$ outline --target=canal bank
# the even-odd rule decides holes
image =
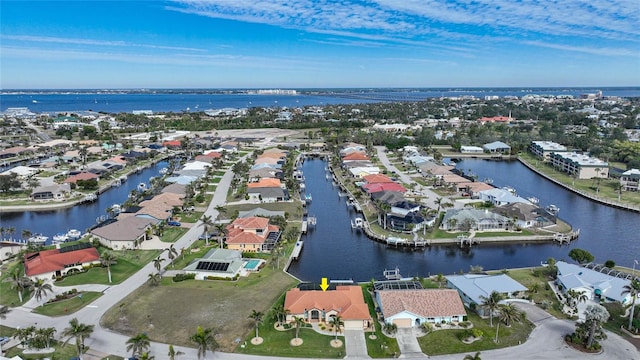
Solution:
[[[550,181],[554,182],[558,185],[563,187],[568,190],[583,197],[601,204],[621,209],[635,212],[640,213],[640,206],[635,206],[619,202],[613,201],[608,199],[597,197],[593,195],[579,190],[561,182],[547,175],[520,157],[518,157],[518,161],[531,170]]]
[[[545,181],[518,162],[501,162],[468,159],[461,162],[465,169],[469,168],[481,176],[494,178],[496,186],[516,185],[518,192],[525,196],[538,195],[542,203],[554,203],[560,205],[562,218],[581,230],[580,238],[569,245],[561,245],[548,240],[531,242],[495,242],[483,241],[471,247],[435,243],[420,249],[389,246],[383,243],[369,240],[363,232],[351,231],[351,220],[358,215],[347,203],[348,196],[340,196],[339,187],[326,178],[325,161],[318,159],[307,159],[302,166],[306,181],[306,191],[313,194],[313,200],[308,206],[308,212],[318,218],[316,227],[300,238],[305,242],[298,261],[292,262],[289,271],[297,278],[304,281],[317,281],[322,277],[337,279],[351,278],[357,281],[368,281],[372,278],[380,279],[384,270],[399,267],[402,276],[428,276],[440,273],[445,274],[468,272],[471,266],[481,266],[486,270],[537,266],[549,257],[569,261],[568,253],[571,248],[580,247],[593,253],[600,262],[611,259],[622,265],[632,266],[633,259],[640,251],[640,243],[637,236],[640,230],[637,214],[595,204],[552,183]]]

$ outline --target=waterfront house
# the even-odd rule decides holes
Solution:
[[[377,201],[391,205],[398,202],[405,201],[404,196],[402,192],[385,190],[386,191],[382,191],[376,192],[371,194],[371,198],[375,201]]]
[[[332,317],[340,316],[344,323],[344,329],[369,329],[373,322],[367,305],[364,300],[361,286],[337,286],[335,290],[302,290],[298,288],[294,288],[286,292],[284,307],[288,312],[286,319],[287,323],[293,321],[295,317],[302,317],[306,322],[313,323],[329,323]]]
[[[56,184],[44,186],[40,186],[33,189],[30,197],[34,200],[57,200],[61,201],[66,199],[71,193],[71,188],[69,182],[64,184]]]
[[[263,178],[274,178],[283,179],[284,176],[281,170],[269,167],[264,167],[266,168],[261,168],[253,170],[250,170],[248,176],[249,182],[256,182]]]
[[[554,168],[569,174],[579,179],[608,178],[609,174],[609,164],[604,161],[585,154],[580,154],[573,152],[561,152],[557,153],[553,153],[549,156],[549,160]]]
[[[178,183],[172,183],[172,184],[165,186],[161,191],[161,193],[171,193],[179,195],[184,198],[186,194],[186,186]]]
[[[270,225],[268,218],[258,217],[247,217],[245,218],[237,218],[230,224],[226,226],[227,234],[226,244],[228,249],[237,250],[244,252],[267,252],[271,250],[280,239],[280,230],[278,226]]]
[[[198,177],[194,176],[183,175],[179,175],[177,176],[172,176],[165,178],[164,182],[168,183],[172,183],[179,184],[184,186],[190,184],[198,179]]]
[[[448,231],[466,231],[475,230],[479,231],[496,230],[507,230],[512,220],[509,218],[495,213],[488,210],[464,208],[462,209],[448,209],[445,214],[443,219],[440,225],[440,229]]]
[[[34,281],[38,278],[47,279],[54,279],[75,272],[82,272],[84,267],[96,264],[100,264],[100,255],[96,249],[85,243],[86,246],[71,246],[25,254],[24,259],[25,275]]]
[[[64,181],[64,183],[76,183],[80,180],[83,181],[95,179],[97,181],[99,181],[99,176],[96,174],[89,172],[80,172],[80,173],[67,177]]]
[[[362,178],[367,184],[382,183],[393,183],[394,181],[386,175],[382,174],[369,174],[371,175],[363,176]]]
[[[394,191],[404,193],[408,190],[398,183],[378,183],[374,184],[366,184],[361,187],[370,195],[377,192],[384,191]]]
[[[639,191],[640,187],[640,170],[636,169],[631,169],[622,173],[620,177],[620,184],[623,191]]]
[[[511,117],[511,115],[507,116],[500,116],[488,117],[484,117],[477,119],[478,122],[482,124],[491,123],[503,123],[507,124],[513,121],[515,121],[515,119]]]
[[[165,141],[162,143],[163,147],[165,147],[169,149],[180,149],[182,148],[182,144],[181,141],[177,140],[172,140],[170,141]]]
[[[460,147],[460,151],[461,153],[474,154],[480,154],[484,153],[484,149],[480,147],[474,146],[464,146],[464,145]]]
[[[507,189],[499,188],[492,188],[492,189],[480,191],[477,193],[479,198],[484,201],[489,202],[495,206],[500,206],[512,203],[530,203],[528,200],[513,194],[513,192]]]
[[[384,321],[389,324],[394,324],[398,327],[419,327],[425,323],[447,323],[464,321],[467,314],[464,306],[457,291],[452,289],[414,289],[410,290],[384,290],[376,291],[375,295],[378,306],[382,314]]]
[[[288,200],[288,193],[283,189],[279,187],[260,187],[258,188],[248,188],[247,191],[250,200],[257,202],[268,203],[272,203],[280,201],[284,201]]]
[[[136,249],[141,241],[146,240],[146,230],[150,228],[159,221],[153,219],[133,216],[129,216],[118,220],[97,228],[90,230],[91,235],[95,236],[103,246],[116,250]]]
[[[495,142],[488,143],[483,145],[482,147],[484,151],[491,153],[510,154],[511,150],[511,147],[507,144],[503,142],[499,141],[493,141]]]
[[[376,166],[368,166],[364,167],[353,167],[349,168],[349,173],[354,177],[358,178],[362,178],[369,175],[379,174],[380,172],[380,168]]]
[[[211,249],[201,258],[196,259],[183,269],[186,274],[194,274],[196,280],[205,280],[208,278],[217,278],[230,279],[237,278],[242,270],[243,264],[242,254],[239,250],[219,249]]]
[[[370,160],[366,153],[357,151],[346,155],[342,157],[342,162],[345,163],[355,161],[365,161]]]
[[[467,195],[472,198],[477,198],[480,191],[490,190],[494,188],[493,186],[483,182],[477,181],[473,182],[463,182],[456,184],[457,188],[464,194],[462,195]]]
[[[0,243],[0,262],[3,262],[12,257],[19,254],[22,250],[26,248],[26,243],[16,242],[16,240],[11,240],[7,241],[3,239]]]
[[[545,161],[549,160],[550,155],[553,153],[559,153],[568,151],[566,147],[560,144],[554,142],[548,141],[532,141],[529,147],[529,150],[532,154]]]
[[[172,216],[173,210],[176,207],[181,207],[183,203],[182,199],[182,195],[166,192],[164,192],[148,200],[142,201],[139,205],[140,209],[135,214],[136,217],[148,218],[157,221],[169,220]],[[125,213],[120,215],[126,215]]]
[[[449,288],[457,290],[464,304],[472,310],[477,312],[481,316],[485,317],[489,315],[481,306],[484,298],[488,298],[492,292],[496,291],[506,300],[519,298],[523,297],[528,289],[521,284],[505,274],[494,275],[478,274],[466,274],[464,275],[458,275],[444,276],[447,280]]]
[[[523,203],[511,203],[489,210],[491,211],[511,219],[515,221],[515,225],[521,228],[542,227],[556,224],[557,218],[544,209],[536,205]]]
[[[0,152],[0,159],[7,159],[20,156],[33,154],[34,150],[32,150],[34,149],[17,146],[5,149],[1,151]]]
[[[13,174],[17,175],[18,179],[23,180],[25,180],[36,174],[41,171],[40,169],[26,166],[17,166],[12,168],[1,173],[0,174],[0,175],[5,176]]]
[[[557,274],[556,283],[559,289],[564,293],[570,290],[585,294],[590,299],[595,301],[618,302],[625,305],[632,300],[629,294],[622,294],[625,286],[630,284],[630,280],[611,276],[604,273],[562,261],[556,262]]]
[[[280,180],[276,178],[261,178],[256,182],[252,182],[247,184],[247,188],[267,188],[276,187],[281,188],[282,184]]]

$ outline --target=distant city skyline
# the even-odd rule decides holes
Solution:
[[[90,1],[23,1],[3,0],[0,6],[0,89],[67,88],[284,88],[445,87],[575,87],[640,86],[640,0],[569,1],[463,0],[442,1],[424,0],[312,0]]]

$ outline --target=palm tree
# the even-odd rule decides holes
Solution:
[[[204,226],[205,240],[206,245],[208,245],[209,238],[209,234],[214,224],[212,217],[213,216],[203,215],[201,219],[201,222],[199,226]]]
[[[46,347],[46,348],[50,348],[51,342],[53,338],[56,331],[56,329],[52,327],[48,328],[42,328],[36,329],[36,336],[40,338],[44,343]]]
[[[4,320],[5,318],[6,320],[6,316],[12,309],[5,305],[0,307],[0,319]]]
[[[339,331],[340,333],[340,329],[344,324],[344,322],[339,315],[335,315],[337,316],[332,316],[330,319],[329,324],[333,327],[335,336],[335,340],[337,340],[337,335]]]
[[[294,318],[295,334],[295,338],[297,339],[299,338],[299,334],[300,328],[306,324],[305,318],[296,316]]]
[[[167,248],[164,250],[167,251],[167,256],[170,262],[173,264],[173,260],[177,258],[178,254],[178,251],[175,249],[174,244],[172,244]]]
[[[219,216],[223,217],[224,216],[227,214],[227,209],[224,207],[220,205],[217,205],[214,209],[219,212]]]
[[[23,301],[23,294],[24,290],[31,289],[33,285],[32,280],[27,277],[20,275],[20,270],[16,268],[14,272],[7,279],[3,280],[11,283],[11,288],[17,290],[19,298],[20,303],[24,302]]]
[[[207,350],[215,351],[218,346],[213,333],[212,329],[208,328],[205,329],[198,325],[196,333],[191,336],[190,339],[192,342],[196,343],[197,347],[197,353],[198,359],[206,359]]]
[[[69,321],[69,326],[63,330],[62,336],[67,338],[65,345],[71,338],[75,338],[78,357],[82,360],[82,354],[84,347],[84,340],[90,336],[94,329],[94,325],[89,325],[80,323],[77,318],[73,318],[73,319]]]
[[[127,340],[126,345],[127,343],[126,350],[132,352],[132,357],[135,358],[137,354],[140,355],[147,350],[150,346],[150,339],[146,333],[138,333],[137,335]]]
[[[33,285],[35,291],[35,295],[36,301],[40,301],[43,297],[47,295],[48,292],[52,292],[53,290],[52,286],[49,282],[48,284],[44,279],[38,278],[37,278]]]
[[[276,317],[280,326],[286,320],[286,316],[291,312],[287,309],[285,309],[283,304],[278,304],[274,309],[274,314]]]
[[[100,263],[101,261],[102,266],[106,267],[108,272],[108,277],[109,283],[112,283],[111,265],[117,264],[116,263],[116,259],[112,252],[104,252],[100,258]]]
[[[161,263],[166,260],[164,259],[159,256],[153,260],[154,267],[155,267],[158,272],[160,272],[162,264],[161,266]]]
[[[175,360],[176,357],[184,354],[182,351],[176,351],[173,346],[174,345],[169,345],[169,350],[168,354],[169,360]]]
[[[443,275],[443,274],[439,273],[441,274],[436,275],[436,282],[438,283],[438,287],[441,288],[446,281],[446,280]]]
[[[601,328],[601,324],[609,319],[610,315],[604,306],[598,304],[588,305],[585,311],[585,323],[590,324],[586,346],[588,348],[592,347],[596,332]]]
[[[640,282],[634,278],[629,284],[624,286],[621,295],[630,295],[631,301],[630,307],[631,306],[628,326],[628,330],[631,332],[634,315],[635,305],[635,301],[637,297],[640,292]]]
[[[249,316],[249,318],[253,319],[255,323],[256,335],[255,337],[257,338],[259,337],[258,333],[258,329],[259,325],[263,322],[264,313],[262,312],[257,311],[254,309]]]
[[[152,355],[151,356],[149,352],[145,352],[141,354],[139,360],[155,360],[155,356]]]
[[[500,321],[504,322],[506,326],[510,326],[512,322],[520,321],[524,318],[524,313],[519,310],[515,305],[511,303],[505,304],[499,304],[497,308],[499,321],[497,322],[495,342],[498,343],[498,338]]]
[[[480,298],[482,301],[481,307],[489,312],[490,322],[490,326],[493,326],[492,322],[493,314],[498,307],[499,302],[502,300],[502,295],[496,291],[493,291],[488,297],[480,296]]]
[[[148,276],[148,281],[151,287],[152,286],[156,286],[159,284],[161,277],[159,273],[149,273]]]
[[[475,355],[467,355],[462,359],[465,360],[481,360],[481,356],[480,358],[481,353],[477,351]]]
[[[223,239],[226,234],[227,234],[226,225],[222,223],[217,223],[216,225],[215,223],[215,228],[218,232],[218,236],[219,246],[221,248],[223,248]]]
[[[32,232],[31,231],[27,229],[23,229],[21,235],[21,237],[25,240],[26,240],[32,236]]]

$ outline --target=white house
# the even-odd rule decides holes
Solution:
[[[494,291],[500,293],[505,299],[516,298],[522,295],[528,289],[524,286],[511,278],[505,274],[496,275],[474,274],[467,274],[465,275],[458,275],[446,276],[448,283],[448,287],[457,290],[462,300],[468,307],[473,308],[482,316],[486,316],[485,312],[480,306],[483,302],[483,298],[487,298]]]
[[[561,291],[565,292],[572,290],[586,294],[591,300],[603,300],[609,302],[619,302],[624,305],[631,301],[629,294],[622,295],[625,286],[630,284],[630,280],[614,277],[600,272],[576,265],[567,263],[559,260],[556,264],[557,268],[557,276],[556,283]]]
[[[204,280],[209,277],[216,278],[224,278],[231,279],[238,276],[243,267],[242,253],[238,250],[220,249],[212,249],[202,258],[193,261],[188,266],[184,268],[185,273],[195,274],[195,280]]]

